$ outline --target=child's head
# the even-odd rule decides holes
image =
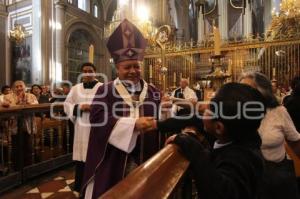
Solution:
[[[265,105],[263,97],[259,91],[247,85],[238,83],[228,83],[221,87],[219,91],[216,93],[215,97],[211,99],[210,110],[205,112],[205,116],[212,116],[207,118],[203,119],[205,130],[212,134],[217,138],[221,140],[234,141],[240,141],[249,139],[253,136],[257,136],[257,130],[264,115],[265,111]]]

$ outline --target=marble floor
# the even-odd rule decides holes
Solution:
[[[19,187],[13,189],[7,192],[2,195],[0,195],[0,199],[58,199],[73,199],[78,198],[78,193],[72,191],[72,187],[74,184],[74,166],[70,166],[64,168],[57,171],[52,172],[43,176],[33,180]]]

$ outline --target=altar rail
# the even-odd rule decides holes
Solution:
[[[0,108],[0,193],[24,182],[43,173],[48,172],[62,166],[72,162],[72,130],[70,133],[70,127],[72,127],[67,120],[60,119],[60,116],[64,116],[63,109],[63,105],[39,104],[41,105],[31,105],[17,106],[9,108]]]
[[[182,198],[182,192],[178,191],[178,185],[180,185],[181,180],[189,165],[189,162],[179,153],[177,145],[168,145],[165,147],[155,155],[143,164],[134,170],[125,178],[105,193],[98,199],[137,199],[141,198],[146,199],[159,199],[174,198],[172,199]],[[298,178],[300,175],[300,160],[290,148],[286,145],[287,152],[292,158],[294,162],[295,170]],[[198,198],[196,193],[192,192],[192,198]]]
[[[223,62],[222,68],[232,76],[227,81],[238,81],[243,72],[260,71],[267,75],[270,79],[275,78],[278,82],[279,85],[288,86],[292,78],[297,75],[300,75],[300,36],[298,36],[293,39],[287,40],[268,41],[254,40],[241,42],[229,43],[222,45],[221,49],[221,53],[225,56]],[[208,45],[192,42],[184,42],[186,43],[170,44],[166,47],[165,55],[166,59],[166,66],[168,69],[165,79],[166,88],[173,88],[178,85],[181,77],[189,78],[192,85],[193,83],[203,81],[212,70],[212,63],[210,62],[210,58],[214,53],[213,42]],[[163,84],[163,77],[160,72],[160,68],[162,64],[161,53],[160,48],[148,48],[145,58],[144,76],[147,81],[152,83],[158,87],[162,88]]]
[[[150,159],[136,169],[132,172],[123,180],[116,185],[99,198],[104,199],[116,199],[120,198],[124,199],[141,198],[145,199],[160,198],[169,198],[177,186],[188,167],[189,163],[179,152],[177,147],[174,145],[168,145]]]

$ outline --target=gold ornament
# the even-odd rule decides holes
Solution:
[[[25,29],[22,25],[18,24],[15,24],[15,25],[14,29],[10,31],[9,36],[10,40],[16,42],[16,44],[20,44],[25,40],[26,32],[25,34]]]
[[[280,7],[280,12],[275,14],[273,11],[273,17],[272,22],[267,32],[266,33],[266,39],[267,41],[283,39],[289,39],[293,38],[298,37],[300,36],[300,8],[298,4],[300,4],[295,0],[283,0]]]

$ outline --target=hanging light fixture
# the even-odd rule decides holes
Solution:
[[[104,37],[107,38],[112,34],[119,25],[120,23],[124,18],[124,17],[129,19],[142,33],[144,37],[148,40],[148,44],[150,45],[154,45],[155,43],[154,38],[156,34],[156,28],[152,22],[152,20],[150,16],[150,11],[148,7],[144,4],[139,4],[139,5],[135,11],[129,10],[133,8],[127,6],[131,5],[129,0],[118,0],[118,5],[111,22],[106,25],[105,28]],[[134,12],[134,13],[129,14],[130,12]]]
[[[10,40],[14,42],[16,42],[16,44],[21,44],[25,39],[25,28],[20,24],[15,24],[14,27],[14,29],[10,31],[9,36]]]
[[[18,45],[22,43],[25,39],[26,33],[26,31],[23,25],[22,24],[18,24],[18,16],[17,1],[15,1],[15,7],[16,17],[14,23],[14,27],[13,29],[9,31],[9,39],[14,42]]]

